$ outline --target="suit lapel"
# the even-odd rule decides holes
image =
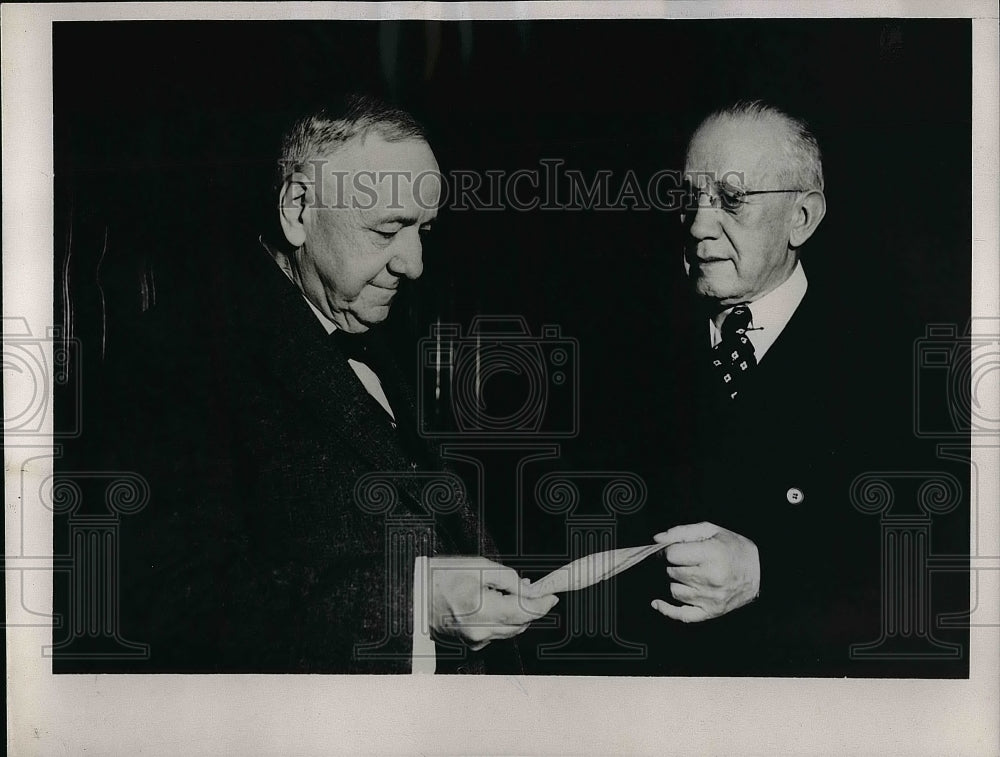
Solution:
[[[767,403],[780,402],[785,405],[800,401],[803,396],[809,394],[815,383],[814,372],[822,370],[822,362],[813,351],[829,346],[818,335],[822,327],[815,322],[813,297],[807,292],[779,336],[769,349],[752,376],[751,397],[760,409],[767,408]]]
[[[316,415],[330,423],[330,432],[344,439],[345,447],[370,471],[401,472],[410,470],[409,461],[386,414],[366,390],[333,339],[328,335],[295,286],[261,250],[253,263],[251,297],[241,297],[237,321],[245,325],[256,345],[255,351],[261,358],[260,367],[273,373],[271,378],[292,401],[314,406]],[[397,483],[421,513],[420,488],[412,476],[398,477]],[[409,408],[394,408],[394,412],[408,412]]]

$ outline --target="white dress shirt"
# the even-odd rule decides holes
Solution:
[[[756,360],[760,362],[786,326],[805,295],[808,284],[801,262],[799,262],[788,279],[776,288],[759,299],[747,303],[752,315],[751,323],[746,334],[754,348]],[[732,307],[724,311],[716,319],[709,319],[710,338],[712,347],[716,346],[721,340],[721,324],[733,309]]]

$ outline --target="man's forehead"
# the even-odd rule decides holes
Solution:
[[[387,141],[377,134],[371,133],[366,137],[355,137],[318,163],[323,179],[324,197],[334,205],[366,210],[390,215],[394,212],[402,212],[414,217],[436,211],[442,189],[442,180],[435,157],[428,144],[422,140]]]
[[[775,176],[779,171],[784,155],[781,142],[781,126],[767,120],[751,119],[718,118],[702,124],[694,134],[688,148],[685,166],[685,172],[690,178],[726,182],[732,184],[755,184]]]
[[[436,172],[438,167],[434,154],[427,142],[419,139],[410,139],[398,141],[388,141],[376,132],[371,132],[354,137],[320,160],[322,166],[328,174],[367,172],[375,172],[386,175],[395,174],[414,176],[427,172]]]

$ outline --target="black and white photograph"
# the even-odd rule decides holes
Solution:
[[[287,754],[930,753],[993,754],[1000,746],[995,713],[998,614],[997,473],[1000,379],[997,261],[997,24],[961,3],[911,15],[747,3],[733,9],[560,3],[360,4],[307,4],[282,15],[250,5],[206,4],[187,13],[54,13],[43,18],[47,124],[20,116],[12,84],[34,56],[9,49],[36,6],[4,10],[4,162],[32,185],[4,176],[4,369],[7,530],[5,561],[9,671],[30,657],[32,697],[53,702],[50,723],[84,699],[101,714],[47,730],[37,709],[8,713],[11,753]],[[132,712],[117,739],[105,728],[112,700]],[[9,130],[37,127],[36,146],[21,153]]]

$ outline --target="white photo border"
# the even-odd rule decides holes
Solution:
[[[1000,572],[980,575],[978,598],[993,626],[972,628],[970,680],[891,680],[479,677],[100,675],[54,675],[39,650],[51,643],[49,627],[7,627],[8,747],[11,754],[645,754],[649,753],[832,754],[995,754],[1000,748],[1000,708],[998,704]],[[971,17],[973,30],[973,316],[1000,317],[1000,259],[998,239],[998,10],[993,2],[710,2],[564,3],[197,3],[4,5],[2,12],[3,72],[3,316],[24,319],[32,334],[44,334],[52,325],[53,287],[52,22],[57,20],[300,19],[425,19],[835,17]],[[6,553],[38,556],[38,570],[7,571],[7,617],[17,613],[22,595],[35,607],[51,608],[51,522],[20,502],[20,476],[39,481],[51,473],[51,443],[5,449]],[[975,449],[979,504],[1000,502],[1000,442]],[[998,508],[980,506],[979,543],[998,545]],[[40,516],[22,524],[23,514]]]

